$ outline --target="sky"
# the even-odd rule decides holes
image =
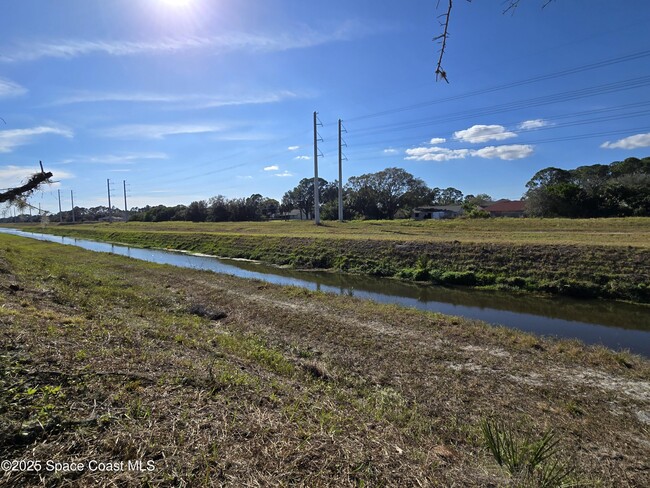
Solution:
[[[650,155],[650,3],[646,0],[555,0],[543,8],[544,0],[522,0],[515,11],[504,14],[505,1],[454,2],[443,64],[449,83],[435,78],[440,45],[432,39],[441,33],[440,16],[446,11],[446,2],[434,0],[330,0],[323,2],[292,0],[23,0],[3,3],[0,33],[0,189],[17,186],[42,163],[56,182],[31,196],[30,204],[56,212],[60,190],[63,209],[70,209],[72,190],[76,206],[107,205],[109,179],[114,206],[123,207],[125,186],[128,207],[184,204],[218,195],[234,198],[258,193],[276,199],[314,173],[313,111],[319,112],[319,176],[331,181],[338,179],[338,119],[342,119],[345,132],[343,179],[400,166],[433,187],[454,187],[467,194],[487,193],[494,198],[521,198],[533,173],[548,166],[570,168]]]

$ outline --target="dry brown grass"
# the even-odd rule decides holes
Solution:
[[[29,473],[4,473],[0,483],[9,486],[506,486],[515,483],[491,458],[481,438],[481,419],[494,417],[510,424],[521,434],[532,438],[551,427],[559,434],[564,459],[576,465],[576,477],[585,486],[647,486],[650,482],[649,464],[650,362],[638,357],[585,346],[573,341],[556,341],[460,319],[208,273],[149,264],[58,245],[0,236],[0,372],[1,457],[5,459],[155,461],[153,472],[45,473],[43,479]]]

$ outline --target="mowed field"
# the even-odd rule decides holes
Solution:
[[[114,231],[151,232],[208,233],[242,235],[263,235],[286,237],[427,241],[454,241],[478,243],[557,244],[569,244],[650,247],[650,218],[633,218],[591,219],[537,219],[533,218],[519,219],[505,218],[483,219],[460,219],[433,221],[396,220],[392,221],[353,221],[341,223],[334,221],[323,221],[319,227],[308,221],[230,222],[212,223],[166,222],[151,223],[141,222],[89,224],[65,227],[106,231],[109,226]]]
[[[33,472],[5,470],[0,476],[0,486],[126,486],[175,487],[214,486],[386,486],[530,486],[638,487],[650,485],[650,364],[647,359],[573,341],[546,339],[473,321],[223,275],[147,263],[123,257],[0,234],[0,459],[124,463],[131,461],[153,462],[153,470]],[[489,446],[487,430],[505,440],[519,459],[500,464]],[[541,457],[530,454],[546,444]]]

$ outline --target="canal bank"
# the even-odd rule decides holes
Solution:
[[[650,249],[641,247],[588,244],[546,244],[525,243],[407,240],[397,236],[387,239],[354,239],[331,236],[300,237],[288,235],[240,234],[235,232],[221,233],[192,232],[158,231],[156,225],[133,227],[128,224],[113,227],[107,224],[88,226],[31,226],[24,230],[144,247],[182,250],[224,257],[256,260],[275,265],[304,269],[326,269],[382,277],[393,277],[408,281],[418,281],[441,285],[466,286],[588,298],[602,298],[650,303]]]
[[[145,249],[94,241],[0,228],[2,232],[81,247],[88,250],[113,253],[146,261],[188,268],[208,270],[240,277],[258,279],[267,282],[363,298],[382,303],[391,303],[413,308],[473,319],[537,334],[580,340],[588,344],[600,344],[616,350],[624,349],[650,358],[650,311],[648,306],[601,300],[579,300],[563,297],[533,297],[527,294],[498,291],[411,284],[378,277],[286,269],[238,260],[221,260],[213,257],[151,249]]]

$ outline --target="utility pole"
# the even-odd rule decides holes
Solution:
[[[72,218],[72,222],[75,223],[75,216],[74,205],[74,201],[73,190],[70,191],[71,196],[71,200]]]
[[[58,195],[59,213],[59,221],[61,224],[62,220],[62,215],[61,202],[61,198],[60,189],[56,191],[58,191]]]
[[[319,190],[318,165],[318,158],[319,154],[318,145],[319,140],[317,127],[322,124],[318,122],[317,112],[313,112],[314,138],[314,217],[315,225],[320,225],[320,213]]]
[[[123,180],[124,201],[124,209],[125,213],[128,213],[127,206],[127,199],[126,184],[126,180]]]
[[[338,145],[339,149],[338,154],[339,171],[338,184],[338,210],[339,222],[343,222],[343,201],[342,178],[342,163],[343,159],[348,159],[343,156],[342,148],[344,145],[347,146],[342,138],[342,131],[348,132],[342,125],[342,122],[340,118],[338,121]]]
[[[111,199],[110,181],[111,180],[107,179],[108,199],[108,207],[109,223],[112,223],[112,218]]]

